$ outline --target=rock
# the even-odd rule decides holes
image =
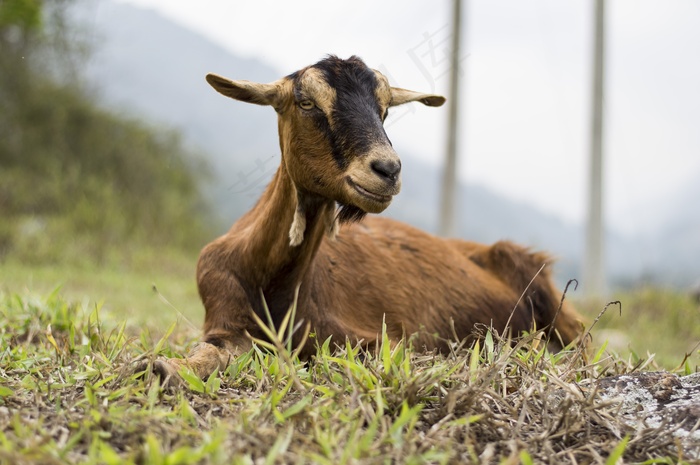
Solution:
[[[619,414],[624,423],[636,430],[647,428],[670,432],[682,446],[684,457],[700,460],[700,373],[680,377],[667,372],[639,372],[599,379],[597,383],[601,400],[611,400],[620,402]]]

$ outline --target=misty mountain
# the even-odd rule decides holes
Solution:
[[[204,79],[208,72],[266,82],[277,79],[280,73],[260,61],[236,57],[201,36],[181,27],[151,11],[123,4],[100,0],[89,4],[76,12],[79,21],[90,31],[94,48],[85,70],[88,80],[101,98],[114,108],[181,131],[187,144],[204,155],[211,166],[212,180],[205,192],[217,206],[216,213],[223,225],[244,213],[253,203],[247,192],[260,183],[259,176],[276,167],[278,154],[276,116],[266,107],[235,105],[212,90]],[[260,174],[255,171],[260,167],[264,168]]]
[[[260,60],[238,57],[200,35],[175,24],[152,11],[104,0],[86,6],[76,13],[79,19],[90,31],[96,45],[85,72],[100,97],[111,106],[164,125],[181,129],[187,143],[202,153],[212,167],[213,177],[206,192],[214,205],[221,224],[221,232],[256,201],[280,161],[275,113],[268,108],[251,105],[235,105],[212,90],[203,78],[209,72],[261,82],[270,82],[285,74]],[[457,235],[477,241],[491,242],[501,239],[510,239],[549,251],[559,259],[556,269],[560,282],[579,277],[580,259],[583,253],[583,233],[580,225],[570,224],[527,205],[503,197],[482,186],[459,184]],[[606,235],[610,275],[620,282],[633,282],[651,270],[674,270],[678,273],[654,274],[658,282],[686,285],[700,274],[700,260],[693,262],[687,252],[692,249],[695,257],[700,258],[700,217],[696,217],[692,227],[682,224],[649,237],[631,238],[610,232]],[[401,153],[403,168],[403,190],[385,214],[435,233],[437,223],[440,180],[440,170],[407,153]],[[696,236],[683,231],[694,231]]]

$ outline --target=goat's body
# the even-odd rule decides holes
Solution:
[[[415,347],[445,349],[448,340],[474,337],[477,326],[492,327],[502,334],[507,326],[513,335],[532,329],[552,328],[554,345],[569,344],[581,331],[576,312],[565,304],[559,309],[561,297],[552,284],[545,255],[531,252],[506,241],[490,246],[455,240],[441,239],[398,222],[381,218],[365,218],[365,214],[383,212],[400,190],[401,162],[382,126],[390,107],[418,101],[428,106],[442,106],[443,97],[391,87],[385,77],[355,57],[345,60],[332,56],[270,84],[234,81],[210,73],[206,78],[217,91],[236,100],[273,107],[277,111],[282,161],[273,179],[254,208],[233,225],[229,232],[204,248],[198,264],[197,281],[206,312],[203,343],[188,358],[160,361],[155,365],[160,374],[174,376],[178,368],[186,363],[204,378],[251,345],[251,337],[263,338],[265,333],[256,320],[266,321],[265,304],[277,326],[293,303],[298,289],[296,321],[303,320],[321,342],[331,337],[339,344],[348,339],[372,345],[381,333],[384,324],[391,340],[412,336]],[[315,345],[308,341],[302,354],[311,355]],[[305,336],[297,332],[297,343]]]
[[[441,239],[399,222],[381,217],[371,217],[359,224],[349,225],[342,229],[335,242],[323,241],[309,276],[312,288],[310,305],[318,312],[314,317],[332,316],[331,326],[341,327],[333,333],[323,331],[324,324],[317,325],[322,338],[332,335],[342,340],[346,335],[369,342],[375,341],[384,320],[388,336],[395,341],[404,336],[417,335],[415,344],[419,347],[444,349],[446,341],[473,336],[478,326],[492,327],[502,334],[509,319],[513,334],[546,326],[552,322],[560,300],[549,283],[549,271],[539,270],[549,260],[542,254],[533,254],[506,241],[489,246],[462,241]],[[557,325],[564,343],[568,344],[576,335],[562,325]],[[514,282],[503,270],[509,267],[519,267],[523,277]],[[571,312],[565,308],[561,322],[567,322]]]
[[[263,337],[250,312],[255,312],[265,321],[261,290],[275,323],[279,323],[292,304],[296,285],[300,285],[296,319],[308,322],[317,339],[322,341],[329,337],[341,343],[347,338],[372,344],[381,332],[383,323],[391,340],[415,334],[414,344],[420,347],[444,349],[447,339],[472,337],[477,326],[492,327],[502,334],[509,319],[513,334],[551,324],[559,307],[560,297],[551,283],[548,269],[542,267],[550,260],[543,254],[530,252],[509,242],[500,242],[490,246],[464,241],[439,238],[397,221],[380,217],[368,217],[361,222],[343,225],[334,241],[324,239],[323,214],[326,204],[307,216],[307,227],[312,232],[301,246],[290,247],[287,235],[294,211],[293,198],[285,209],[280,210],[279,198],[292,198],[283,194],[285,174],[280,170],[257,206],[225,235],[205,248],[199,263],[198,278],[201,296],[207,310],[204,340],[237,352],[250,346],[248,334]],[[579,329],[575,312],[565,305],[556,319],[556,340],[567,344],[575,338]],[[307,356],[314,347],[310,342],[304,352]]]

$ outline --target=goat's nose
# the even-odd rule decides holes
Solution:
[[[388,159],[379,159],[371,162],[370,166],[375,173],[381,177],[393,181],[397,179],[399,174],[401,170],[401,165],[400,160]]]

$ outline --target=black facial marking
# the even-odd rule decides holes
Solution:
[[[389,142],[383,127],[383,116],[382,111],[377,101],[375,92],[378,84],[375,74],[360,58],[353,56],[345,61],[335,56],[330,56],[312,66],[322,72],[327,82],[336,92],[336,101],[332,112],[332,116],[335,123],[335,130],[331,130],[325,117],[319,119],[316,124],[327,136],[332,148],[334,158],[341,169],[346,167],[348,162],[348,155],[360,156],[367,152],[376,142]]]

